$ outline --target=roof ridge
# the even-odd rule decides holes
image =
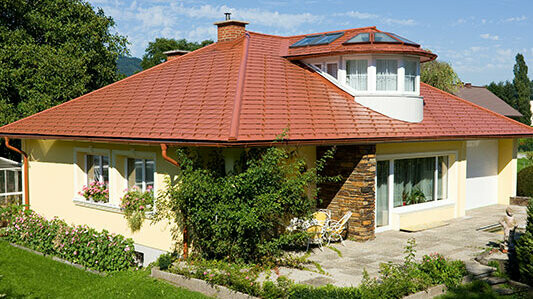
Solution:
[[[248,57],[250,38],[250,34],[247,32],[245,32],[243,46],[243,51],[239,68],[236,90],[233,109],[232,114],[232,119],[230,125],[230,130],[228,138],[230,140],[236,140],[237,138],[240,121],[240,115],[242,103],[242,96],[244,88],[246,72]]]
[[[202,52],[206,49],[216,45],[216,43],[214,43],[188,53],[176,58],[177,59],[168,60],[164,62],[145,70],[139,72],[127,77],[104,86],[67,101],[57,105],[36,113],[13,122],[0,127],[1,128],[5,128],[18,123],[25,120],[33,118],[43,113],[51,111],[63,106],[82,99],[92,94],[109,88],[120,83],[126,82],[126,81],[145,73],[152,71],[161,67],[172,63],[176,63],[176,61],[182,60],[183,57],[188,56],[194,53],[198,53]]]
[[[462,98],[453,94],[447,92],[435,87],[423,82],[420,82],[421,85],[424,85],[441,93],[447,95],[451,96],[451,97],[482,110],[483,110],[503,119],[517,124],[529,129],[533,131],[533,127],[527,125],[513,119],[512,119],[486,108],[469,101]]]

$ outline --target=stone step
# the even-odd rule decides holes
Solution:
[[[492,277],[487,277],[481,278],[481,280],[487,283],[492,286],[492,285],[496,285],[503,284],[507,282],[507,279],[500,277],[496,277],[490,276]]]
[[[465,263],[466,269],[474,278],[480,278],[490,276],[495,269],[493,267],[487,266],[481,264],[476,261],[469,261]]]
[[[505,288],[498,286],[493,286],[492,289],[497,293],[500,295],[511,295],[515,294],[515,291],[511,289],[507,288]]]

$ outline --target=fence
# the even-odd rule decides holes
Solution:
[[[15,204],[22,204],[23,195],[22,188],[22,168],[20,163],[7,159],[0,157],[0,206],[4,205]]]

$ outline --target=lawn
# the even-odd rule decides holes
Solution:
[[[4,293],[6,298],[207,298],[202,294],[175,287],[167,283],[150,278],[147,271],[130,271],[118,272],[108,276],[102,276],[90,273],[68,265],[54,261],[50,258],[37,255],[11,246],[4,241],[0,241],[0,299]]]

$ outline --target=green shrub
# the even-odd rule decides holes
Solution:
[[[519,139],[518,144],[518,150],[521,152],[533,151],[533,138],[522,138],[524,139]]]
[[[522,196],[533,197],[533,166],[530,166],[523,169],[518,173],[517,178],[517,195]]]
[[[172,263],[173,261],[172,254],[168,253],[167,253],[159,256],[159,257],[156,264],[162,270],[167,270]]]
[[[20,212],[11,223],[5,238],[9,241],[35,250],[48,255],[53,255],[97,271],[114,271],[127,269],[135,265],[135,258],[133,241],[120,235],[111,234],[105,230],[100,231],[84,226],[70,226],[65,222],[56,218],[48,220],[32,211]]]
[[[208,162],[201,161],[199,152],[189,149],[179,149],[177,153],[180,170],[180,181],[172,183],[167,178],[167,188],[156,201],[156,220],[167,219],[182,228],[187,227],[190,241],[194,244],[193,249],[203,258],[245,263],[269,263],[281,255],[282,249],[299,246],[304,248],[308,237],[302,233],[288,233],[285,229],[292,217],[304,218],[309,217],[317,202],[316,193],[311,196],[308,187],[322,180],[318,173],[325,163],[325,159],[331,157],[334,152],[330,151],[324,157],[318,160],[316,168],[308,168],[304,159],[298,156],[297,152],[281,147],[254,148],[244,152],[233,172],[226,174],[218,151],[213,151]]]
[[[466,274],[465,265],[460,261],[450,261],[438,254],[425,255],[420,263],[415,261],[415,239],[409,241],[405,249],[406,256],[403,263],[395,264],[390,262],[381,264],[379,276],[371,279],[365,271],[362,283],[357,287],[338,287],[331,285],[318,287],[296,284],[281,275],[275,282],[267,281],[261,286],[257,281],[259,274],[265,270],[262,266],[203,260],[189,260],[187,264],[183,263],[171,267],[169,271],[190,277],[201,279],[217,285],[223,285],[234,290],[265,298],[377,298],[400,298],[438,284],[444,284],[449,287],[455,287],[459,285]]]
[[[135,185],[131,190],[127,190],[127,191],[121,199],[121,207],[124,211],[125,217],[132,232],[139,231],[146,217],[146,212],[151,212],[155,201],[153,191],[151,186],[148,186],[147,191],[143,192],[137,187]]]
[[[521,280],[526,283],[533,286],[533,201],[530,201],[528,206],[527,215],[528,213],[527,221],[526,230],[524,234],[517,240],[515,248],[517,261]]]

